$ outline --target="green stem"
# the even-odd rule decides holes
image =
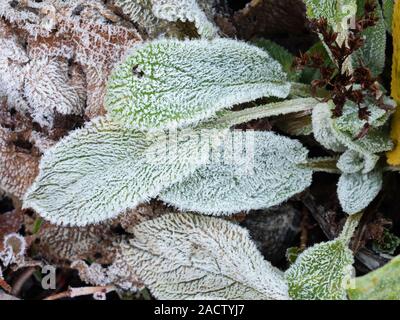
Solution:
[[[240,124],[259,119],[291,113],[307,111],[311,111],[318,102],[315,98],[300,98],[298,99],[286,100],[281,102],[273,103],[245,109],[240,111],[222,111],[217,118],[205,124],[206,127],[231,127]]]
[[[360,212],[360,213],[350,215],[347,219],[339,237],[342,241],[343,241],[348,245],[362,217],[363,213],[364,212]]]
[[[338,157],[318,157],[320,158],[316,158],[308,159],[306,163],[300,165],[301,167],[308,168],[314,171],[315,172],[322,172],[336,174],[341,174],[341,172],[337,167],[337,165]]]

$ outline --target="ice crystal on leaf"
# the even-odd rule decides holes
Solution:
[[[358,213],[367,207],[374,199],[380,191],[382,187],[382,170],[379,168],[376,169],[367,173],[363,173],[359,172],[342,174],[339,179],[337,192],[342,209],[347,213],[350,214]]]
[[[311,183],[312,171],[297,165],[306,162],[308,151],[297,141],[284,137],[279,136],[271,132],[234,132],[231,144],[223,144],[225,155],[231,155],[222,160],[218,159],[196,170],[194,174],[189,176],[183,181],[174,185],[160,195],[161,200],[171,204],[182,210],[195,211],[215,215],[220,215],[271,207],[279,204],[307,188]]]
[[[139,276],[150,289],[155,297],[161,299],[236,299],[288,299],[287,286],[280,272],[264,259],[250,239],[247,230],[222,219],[189,214],[169,214],[153,220],[145,222],[134,228],[134,237],[129,244],[122,248],[120,259],[127,266],[136,271]]]
[[[211,41],[203,40],[184,41],[172,40],[159,40],[140,45],[134,46],[132,52],[121,65],[117,67],[109,81],[106,99],[106,107],[111,117],[127,126],[139,129],[148,130],[182,127],[190,125],[211,117],[219,110],[238,104],[269,96],[284,98],[289,95],[290,85],[286,80],[286,74],[282,71],[282,67],[265,52],[259,48],[237,41],[225,39],[216,39]]]
[[[24,197],[24,207],[31,207],[46,219],[56,224],[82,226],[112,218],[128,209],[157,196],[161,190],[181,180],[190,174],[206,160],[202,152],[221,142],[218,136],[224,136],[224,131],[214,131],[196,132],[191,130],[176,132],[167,135],[163,133],[147,136],[141,132],[121,127],[107,120],[100,118],[88,124],[85,128],[76,130],[46,152],[41,161],[39,176]]]

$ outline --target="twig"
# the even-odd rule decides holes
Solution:
[[[11,293],[12,295],[17,296],[18,296],[24,284],[32,275],[35,272],[36,268],[34,267],[30,267],[23,272],[16,281],[12,288]]]
[[[105,294],[115,290],[115,286],[110,285],[108,286],[87,287],[75,288],[71,288],[71,287],[66,291],[52,295],[44,299],[45,300],[55,300],[65,298],[73,298],[78,296],[91,295],[98,293],[103,293]]]

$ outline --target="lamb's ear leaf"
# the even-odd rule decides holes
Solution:
[[[349,214],[353,214],[363,210],[373,201],[380,191],[382,187],[382,172],[381,168],[377,168],[367,173],[360,172],[347,174],[342,174],[339,179],[337,192],[343,211]]]
[[[314,107],[312,114],[312,118],[313,134],[315,138],[321,145],[330,150],[338,152],[343,152],[346,150],[346,146],[342,142],[337,139],[334,131],[332,127],[332,115],[330,105],[327,103],[321,103]]]
[[[351,300],[400,300],[400,256],[397,256],[384,266],[371,272],[364,276],[355,278],[355,286],[348,289],[348,295]]]
[[[286,81],[286,76],[280,64],[270,57],[268,53],[259,48],[238,41],[225,39],[215,39],[211,41],[203,40],[182,41],[174,40],[159,40],[142,44],[132,48],[132,52],[123,63],[118,66],[109,80],[106,98],[106,107],[112,119],[121,123],[128,127],[149,130],[184,127],[209,118],[219,110],[238,104],[269,96],[284,98],[288,96],[290,89],[290,83]]]
[[[43,156],[40,166],[40,172],[34,183],[24,197],[24,208],[34,208],[44,218],[56,224],[80,226],[99,222],[116,216],[129,208],[134,207],[140,203],[154,197],[164,188],[179,181],[186,176],[194,172],[204,159],[201,154],[214,139],[208,139],[207,133],[215,134],[211,131],[199,133],[191,131],[168,135],[160,134],[148,136],[138,131],[123,128],[111,122],[100,118],[90,123],[86,127],[75,131],[58,143]],[[170,146],[178,146],[171,151]]]
[[[289,294],[291,298],[299,300],[341,300],[346,299],[346,290],[352,274],[352,265],[354,261],[353,255],[348,245],[354,231],[358,224],[361,214],[357,214],[348,218],[341,234],[337,239],[327,242],[317,244],[309,248],[298,256],[296,260],[285,273],[285,277],[289,287]]]
[[[353,16],[357,10],[357,0],[304,0],[307,8],[307,14],[309,18],[315,19],[326,18],[328,22],[331,26],[335,28],[342,23]]]
[[[365,162],[365,158],[361,154],[356,151],[349,149],[348,149],[341,155],[337,163],[337,168],[341,170],[341,172],[349,174],[360,172],[364,169]],[[375,162],[374,165],[375,167]]]
[[[292,81],[298,81],[301,74],[301,72],[297,72],[294,68],[294,63],[295,57],[287,50],[285,48],[270,40],[264,39],[258,39],[253,43],[264,50],[269,53],[270,56],[277,61],[282,65],[284,71],[288,74],[288,78]]]
[[[224,299],[228,300],[235,299],[247,300],[254,299],[288,299],[287,286],[280,271],[276,269],[264,259],[250,238],[247,230],[232,223],[221,219],[186,213],[179,214],[166,214],[159,218],[142,223],[134,228],[133,232],[134,236],[129,245],[123,246],[120,255],[115,259],[117,264],[123,264],[134,270],[156,298],[161,299]]]
[[[352,55],[354,67],[360,66],[360,62],[369,68],[375,77],[381,74],[385,66],[386,54],[386,29],[384,17],[378,0],[372,0],[376,2],[377,7],[375,11],[375,17],[378,19],[376,25],[368,28],[362,33],[365,38],[365,42],[363,46]],[[364,6],[367,0],[358,0],[358,15],[364,15]]]
[[[368,134],[361,138],[357,138],[365,123],[363,120],[358,119],[357,112],[357,108],[348,103],[345,107],[343,117],[332,119],[332,103],[322,103],[314,108],[312,117],[314,138],[325,147],[334,151],[343,152],[347,149],[356,151],[364,156],[368,160],[368,164],[376,163],[379,158],[375,153],[378,153],[391,150],[394,147],[390,137],[389,129],[387,125],[388,114],[375,106],[370,105],[371,115],[371,124],[372,128],[369,129]],[[373,169],[373,164],[363,171],[367,172]],[[391,99],[386,102],[392,103]]]
[[[279,204],[305,189],[311,184],[312,176],[312,170],[298,165],[306,162],[308,152],[298,141],[283,137],[271,132],[233,131],[230,142],[224,144],[224,150],[225,159],[212,161],[208,164],[197,169],[195,173],[182,181],[163,191],[160,195],[161,200],[171,204],[182,210],[193,211],[214,215],[224,215],[256,209],[267,208]]]
[[[383,13],[385,21],[385,25],[388,32],[391,33],[392,33],[393,16],[394,8],[394,1],[392,0],[383,0]]]

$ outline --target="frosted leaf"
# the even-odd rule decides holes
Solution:
[[[324,103],[316,106],[313,110],[313,114],[312,119],[314,136],[319,143],[325,147],[334,151],[343,152],[348,148],[357,151],[367,158],[369,163],[375,162],[380,158],[373,154],[391,150],[393,146],[393,144],[389,137],[389,131],[387,127],[382,125],[387,121],[388,114],[384,111],[373,105],[370,106],[371,114],[371,124],[372,128],[368,131],[368,134],[361,138],[357,138],[366,121],[358,119],[357,111],[357,107],[350,104],[346,104],[343,116],[332,120],[331,103]]]
[[[86,98],[85,80],[76,67],[69,71],[68,62],[44,57],[40,59],[33,60],[26,66],[27,70],[25,76],[24,89],[23,93],[29,106],[29,113],[33,118],[33,120],[44,126],[52,127],[55,112],[65,115],[73,114],[78,115],[82,115],[84,110]]]
[[[337,167],[344,173],[355,173],[361,171],[364,167],[364,157],[360,154],[357,152],[353,150],[346,150],[340,157],[337,163]]]
[[[357,10],[357,0],[304,0],[307,8],[307,14],[309,18],[313,18],[317,19],[322,18],[326,18],[331,26],[335,28],[339,25],[347,21],[347,19],[355,15]]]
[[[7,97],[7,103],[11,106],[17,108],[28,108],[27,104],[22,93],[24,81],[24,75],[25,65],[29,62],[29,58],[25,50],[19,42],[17,37],[13,33],[10,27],[1,21],[0,22],[0,96],[4,96]]]
[[[313,134],[316,140],[323,146],[328,149],[338,152],[342,152],[346,150],[346,148],[343,143],[339,141],[336,137],[333,129],[331,124],[332,120],[331,119],[332,115],[329,104],[325,103],[321,103],[314,107],[312,114],[312,118]]]
[[[374,169],[379,159],[379,157],[372,155],[363,155],[356,151],[348,149],[341,155],[337,163],[337,167],[344,173],[349,173],[349,174],[358,172],[367,173]]]
[[[354,67],[358,67],[360,60],[363,66],[367,66],[375,77],[381,74],[384,70],[386,57],[386,29],[383,14],[378,0],[372,0],[376,2],[377,7],[375,11],[375,16],[377,19],[376,26],[368,27],[362,34],[365,38],[365,42],[363,46],[353,54],[352,58]],[[358,0],[358,14],[363,15],[364,13],[364,6],[367,0]]]
[[[312,176],[312,170],[296,166],[306,162],[308,151],[297,141],[282,137],[270,132],[246,132],[234,131],[231,138],[232,142],[224,144],[226,157],[221,161],[217,159],[203,167],[197,169],[195,173],[189,176],[185,180],[174,185],[160,194],[160,199],[175,206],[181,210],[195,211],[208,214],[217,215],[232,214],[238,212],[267,208],[279,204],[305,189],[311,184]],[[231,149],[226,148],[227,144]]]
[[[52,148],[46,151],[40,163],[40,172],[35,182],[24,197],[24,208],[34,208],[43,218],[55,224],[81,226],[102,221],[111,218],[156,196],[162,189],[175,183],[192,173],[207,159],[200,156],[207,147],[220,141],[215,138],[225,133],[213,131],[201,132],[188,131],[167,135],[161,134],[147,137],[141,132],[122,128],[115,124],[99,118],[88,124],[85,128],[73,131],[69,136],[63,139]]]
[[[100,225],[85,227],[62,227],[46,223],[41,226],[40,231],[37,236],[41,239],[38,248],[41,253],[46,260],[59,264],[63,262],[72,261],[82,259],[94,261],[105,264],[113,262],[116,252],[116,247],[113,246],[113,242],[118,240],[119,237],[111,232],[111,227],[106,225]]]
[[[346,293],[344,283],[344,279],[350,276],[351,267],[354,262],[352,252],[347,248],[347,244],[338,238],[337,240],[317,244],[303,252],[286,272],[285,274],[289,287],[289,293],[292,298],[298,300],[342,300],[346,299]]]
[[[85,262],[81,260],[77,260],[71,264],[71,268],[78,270],[81,280],[89,284],[99,286],[103,286],[112,285],[117,286],[124,290],[135,292],[139,289],[143,288],[143,283],[133,274],[130,269],[127,273],[125,269],[119,269],[116,265],[112,265],[106,268],[97,263],[93,263],[89,266]]]
[[[201,1],[193,0],[153,0],[152,10],[155,16],[158,18],[174,22],[179,20],[184,22],[187,21],[193,22],[196,27],[199,34],[205,38],[213,38],[217,36],[218,29],[207,17],[199,5]]]
[[[362,129],[363,129],[366,123],[369,123],[371,127],[376,128],[382,127],[387,121],[390,115],[391,114],[376,105],[370,98],[366,98],[365,106],[366,105],[370,114],[368,120],[363,120],[359,118],[358,111],[358,107],[355,103],[351,101],[347,101],[343,109],[343,114],[339,117],[332,120],[336,128],[341,131],[350,133],[353,137],[357,137]],[[396,103],[391,99],[389,97],[385,97],[383,102],[394,108],[396,107]]]
[[[0,188],[10,194],[19,198],[21,198],[35,178],[38,172],[39,157],[19,150],[13,142],[12,133],[7,129],[0,127]]]
[[[160,202],[152,201],[150,203],[142,204],[134,209],[129,210],[118,217],[118,222],[121,226],[126,232],[131,233],[133,228],[140,223],[148,220],[156,218],[166,213],[166,209],[165,205]],[[168,211],[171,212],[171,210]]]
[[[160,21],[160,19],[156,18],[152,10],[152,0],[138,0],[134,1],[130,0],[115,0],[115,5],[121,8],[122,11],[128,16],[129,16],[130,20],[136,23],[153,36],[158,34],[162,28],[166,29],[168,29],[168,24],[164,21]]]
[[[6,235],[0,244],[0,262],[6,267],[12,264],[20,265],[24,264],[24,257],[26,250],[26,242],[24,237],[16,233],[12,233],[7,235]]]
[[[53,32],[36,36],[30,36],[27,40],[27,46],[29,54],[32,59],[40,59],[44,57],[61,57],[72,60],[83,69],[79,72],[86,76],[87,107],[84,113],[91,118],[105,113],[103,103],[107,78],[115,64],[119,63],[128,48],[142,39],[135,29],[127,24],[122,25],[118,17],[105,7],[102,1],[94,0],[90,1],[76,0],[65,2],[55,0],[55,23]]]
[[[385,23],[386,28],[389,33],[392,33],[393,16],[394,6],[394,1],[392,0],[383,0],[383,12]]]
[[[4,237],[5,236],[11,233],[15,233],[19,231],[21,229],[23,222],[23,214],[21,210],[15,209],[14,210],[0,214],[0,241],[2,241]],[[0,196],[0,201],[2,200]]]
[[[263,97],[273,96],[283,98],[289,94],[290,86],[280,65],[265,52],[259,48],[237,41],[225,39],[216,39],[211,41],[203,40],[182,41],[174,40],[160,40],[133,47],[132,53],[122,64],[118,66],[109,80],[106,98],[106,106],[111,118],[131,127],[147,130],[181,127],[190,125],[213,116],[219,110]]]
[[[384,266],[361,277],[357,277],[355,280],[355,284],[353,288],[349,288],[348,293],[350,300],[400,300],[400,280],[399,276],[400,270],[400,256],[394,258]]]
[[[264,259],[250,239],[247,230],[224,220],[191,214],[168,214],[156,219],[142,223],[134,229],[134,237],[126,247],[122,248],[121,261],[135,271],[157,299],[165,299],[184,300],[191,299],[224,299],[228,300],[237,299],[247,300],[254,299],[288,299],[287,287],[280,272]]]
[[[339,179],[337,192],[340,203],[344,212],[351,214],[357,213],[363,210],[373,201],[380,191],[382,187],[382,171],[378,168],[366,174],[361,173],[345,174],[341,175],[340,179]]]
[[[164,0],[138,0],[134,1],[128,0],[115,0],[115,5],[121,8],[126,15],[142,29],[143,29],[153,38],[161,34],[166,34],[170,36],[182,36],[182,32],[175,23],[179,21],[186,21],[193,22],[199,34],[207,37],[211,37],[215,36],[217,32],[217,28],[212,22],[213,7],[215,0]]]
[[[282,65],[284,71],[288,74],[288,78],[293,81],[299,80],[300,76],[300,72],[295,71],[293,66],[294,66],[295,57],[285,48],[279,45],[272,41],[265,39],[259,39],[254,42],[254,44],[268,52],[271,57],[277,61]]]
[[[337,239],[327,242],[317,244],[309,248],[298,256],[296,260],[285,273],[285,277],[289,287],[289,294],[291,298],[299,300],[342,300],[346,299],[346,290],[351,283],[351,279],[353,272],[352,265],[354,261],[352,252],[348,246],[363,214],[355,214],[347,219],[340,235]]]

